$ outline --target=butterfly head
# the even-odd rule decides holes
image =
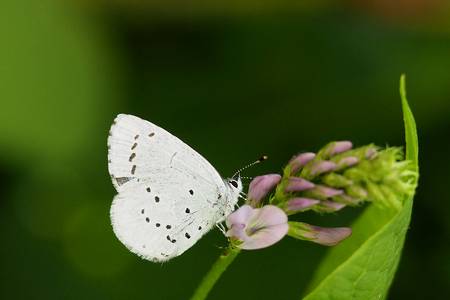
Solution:
[[[235,205],[236,205],[242,192],[243,187],[240,175],[229,178],[223,180],[228,188],[228,189],[226,198],[221,198],[224,199],[223,206],[224,209],[222,213],[222,216],[226,216],[230,214],[235,209]]]
[[[241,191],[242,193],[242,183],[240,175],[239,175],[232,178],[230,178],[226,180],[230,187],[234,194],[235,192],[238,196]]]

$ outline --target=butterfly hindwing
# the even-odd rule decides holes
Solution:
[[[112,126],[108,143],[109,170],[113,183],[119,194],[115,197],[110,211],[114,230],[119,239],[133,252],[147,259],[155,261],[163,261],[179,255],[189,248],[216,223],[220,207],[217,200],[226,195],[227,188],[217,171],[200,155],[183,142],[160,127],[134,116],[126,115],[119,115]]]

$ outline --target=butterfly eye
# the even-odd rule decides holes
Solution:
[[[234,188],[238,188],[238,184],[237,181],[233,180],[230,180],[229,182]]]

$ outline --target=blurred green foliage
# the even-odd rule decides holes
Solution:
[[[164,127],[198,150],[225,176],[262,154],[270,155],[269,161],[248,171],[249,175],[280,171],[284,163],[297,151],[314,150],[331,140],[350,139],[356,144],[403,145],[403,127],[398,95],[398,76],[404,72],[408,75],[409,101],[417,119],[421,149],[421,184],[415,200],[411,226],[398,272],[390,293],[392,299],[448,298],[450,271],[450,193],[448,189],[450,115],[450,42],[448,29],[440,18],[429,16],[411,21],[403,16],[389,19],[379,14],[332,1],[304,9],[268,9],[263,13],[244,13],[219,17],[215,14],[155,16],[150,9],[134,14],[133,7],[99,5],[93,6],[59,1],[3,0],[0,5],[0,102],[0,233],[2,237],[0,299],[184,299],[190,295],[225,243],[219,231],[212,232],[182,256],[162,265],[144,261],[128,252],[113,235],[109,219],[109,206],[114,193],[106,167],[106,137],[113,118],[119,112],[136,114]],[[286,238],[283,242],[264,250],[242,253],[214,289],[210,299],[226,299],[233,294],[245,299],[299,298],[327,249]],[[362,209],[347,209],[338,215],[322,216],[306,213],[299,220],[324,226],[349,224]],[[438,8],[436,14],[449,16],[448,10]]]

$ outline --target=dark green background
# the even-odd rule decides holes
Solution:
[[[0,12],[0,299],[186,299],[217,257],[226,241],[216,229],[182,256],[162,265],[141,260],[126,250],[115,237],[110,227],[109,208],[114,192],[107,170],[106,141],[109,127],[115,115],[122,112],[135,114],[160,125],[185,141],[203,155],[225,176],[263,154],[268,154],[270,161],[246,171],[249,176],[278,171],[291,156],[300,151],[315,151],[330,140],[349,139],[356,144],[403,145],[403,129],[398,83],[400,73],[406,73],[409,99],[419,128],[421,178],[403,256],[389,299],[445,299],[450,297],[450,193],[449,189],[450,117],[450,34],[447,9],[444,2],[434,1],[427,10],[415,7],[420,1],[401,3],[400,8],[385,6],[385,1],[367,0],[358,5],[351,2],[321,1],[319,6],[308,1],[302,7],[286,1],[274,6],[250,2],[220,7],[174,3],[140,5],[93,3],[16,0],[1,0]],[[327,248],[286,238],[282,242],[263,250],[242,253],[222,278],[211,294],[211,299],[299,299]],[[346,209],[337,215],[300,215],[297,219],[319,225],[349,225],[360,209]]]

